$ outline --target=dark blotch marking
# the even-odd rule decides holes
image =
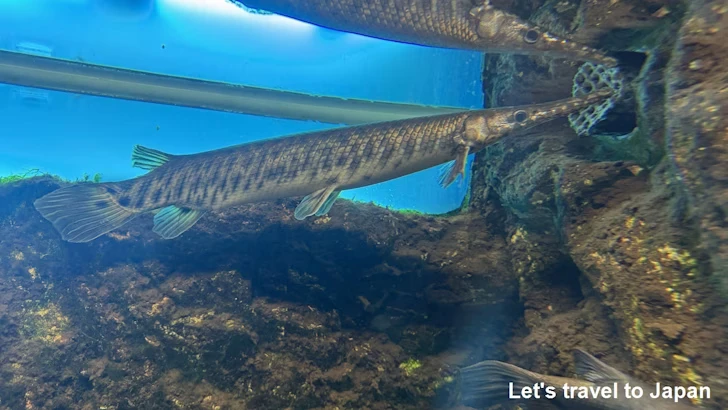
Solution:
[[[269,175],[272,177],[278,176],[284,173],[285,171],[285,166],[283,165],[276,165],[270,170]]]
[[[380,163],[385,164],[389,161],[388,160],[393,156],[394,150],[391,146],[388,146],[384,151],[381,156],[380,161]]]
[[[233,168],[236,162],[235,158],[230,157],[224,164],[225,168],[225,174],[226,180],[228,176],[232,174],[233,170]]]
[[[177,193],[176,198],[182,198],[182,197],[184,190],[185,184],[187,177],[186,175],[181,182],[180,180],[180,182],[177,188]]]
[[[122,196],[124,197],[119,198],[118,203],[119,205],[124,207],[128,207],[130,203],[130,198],[126,196]]]
[[[149,181],[145,181],[147,182],[143,183],[138,193],[138,197],[135,203],[135,208],[141,208],[144,204],[145,197],[150,185]]]
[[[95,204],[95,205],[98,209],[102,209],[106,207],[106,202],[104,201],[97,201]]]
[[[330,156],[328,154],[324,159],[322,168],[323,168],[324,171],[328,171],[332,169],[333,165],[333,162]]]
[[[264,183],[264,181],[260,181],[257,186],[257,189],[261,189],[263,187]]]
[[[312,154],[313,151],[311,150],[307,150],[302,160],[302,166],[306,168],[307,168],[311,166]]]
[[[211,164],[214,168],[213,172],[212,179],[210,182],[211,184],[216,185],[217,183],[217,179],[219,178],[220,174],[220,168],[219,164],[215,163]]]
[[[413,148],[408,148],[403,156],[403,157],[405,160],[409,160],[414,156],[415,152]]]
[[[161,189],[157,189],[157,190],[153,195],[152,202],[155,204],[157,204],[161,196],[162,192],[162,190]]]
[[[362,155],[364,158],[368,158],[371,156],[374,146],[373,142],[372,140],[368,140],[366,144]]]
[[[356,156],[350,165],[350,169],[355,170],[357,170],[362,166],[360,157]]]
[[[251,181],[249,179],[245,184],[243,190],[244,191],[248,191],[250,189],[251,185]]]
[[[345,165],[347,158],[343,156],[342,156],[337,159],[336,164],[337,166],[341,166]]]
[[[164,187],[170,186],[169,185],[173,177],[173,173],[169,172],[164,179],[163,183],[160,185]]]
[[[238,189],[240,181],[241,181],[241,175],[239,172],[235,174],[233,178],[233,186],[232,190],[235,191]]]

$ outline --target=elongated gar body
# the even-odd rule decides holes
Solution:
[[[438,47],[521,54],[537,54],[583,61],[590,61],[611,66],[616,66],[616,60],[593,48],[552,35],[512,14],[497,9],[483,0],[243,0],[230,0],[246,7],[264,10],[327,28],[393,41]]]
[[[167,239],[176,237],[194,225],[207,210],[216,210],[246,203],[306,195],[293,213],[297,219],[326,214],[342,190],[366,186],[402,176],[451,161],[440,181],[443,186],[449,185],[464,173],[467,156],[509,134],[581,110],[610,96],[610,91],[601,90],[586,96],[527,106],[489,109],[339,128],[259,141],[191,155],[172,155],[136,145],[132,158],[133,165],[152,171],[135,179],[101,184],[80,184],[59,189],[35,201],[35,208],[55,226],[65,240],[72,242],[87,242],[126,223],[141,213],[161,209],[154,217],[154,232]]]

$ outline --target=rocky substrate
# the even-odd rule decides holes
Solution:
[[[710,408],[728,408],[726,284],[726,208],[725,161],[726,116],[717,114],[728,112],[728,76],[725,71],[726,47],[719,34],[728,30],[728,4],[724,1],[620,1],[546,2],[531,15],[554,32],[569,33],[617,52],[628,87],[630,104],[635,112],[631,121],[624,111],[615,113],[618,122],[607,118],[593,136],[575,139],[565,121],[533,134],[503,140],[480,153],[476,158],[471,207],[489,206],[487,199],[495,195],[508,214],[505,229],[524,307],[523,329],[510,342],[509,361],[535,371],[557,374],[572,374],[569,350],[587,340],[605,360],[643,380],[678,385],[706,385],[712,388],[713,401],[701,403]],[[496,106],[565,97],[568,91],[558,94],[575,71],[578,63],[545,61],[537,58],[497,55],[487,57],[484,81],[491,104]]]
[[[504,213],[497,207],[486,217],[474,212],[445,218],[394,212],[371,205],[339,201],[328,216],[301,222],[293,219],[294,200],[245,206],[207,215],[193,229],[175,240],[164,241],[151,232],[151,216],[140,217],[124,228],[86,244],[66,244],[32,206],[32,200],[60,186],[56,180],[39,178],[1,187],[3,208],[0,226],[0,373],[1,408],[211,408],[250,409],[319,408],[423,409],[450,400],[454,370],[472,356],[499,355],[520,312],[516,277],[511,271],[507,247],[498,225]]]
[[[0,187],[0,409],[407,409],[458,407],[457,368],[485,359],[499,359],[545,374],[573,376],[572,349],[579,347],[645,382],[710,386],[713,397],[699,404],[712,409],[728,408],[728,340],[725,160],[727,78],[724,34],[728,29],[726,1],[621,0],[617,1],[529,1],[493,0],[493,4],[529,18],[553,31],[618,53],[632,96],[592,136],[577,138],[564,120],[490,146],[476,156],[468,204],[450,215],[430,216],[339,200],[327,216],[299,221],[292,218],[297,199],[249,205],[209,214],[183,236],[166,242],[152,233],[149,214],[88,244],[66,244],[32,206],[33,200],[63,185],[52,178],[35,178]],[[484,81],[489,106],[542,102],[567,96],[578,62],[493,54],[487,57]]]

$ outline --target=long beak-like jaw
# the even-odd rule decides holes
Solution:
[[[466,137],[476,150],[485,146],[508,135],[513,134],[580,111],[592,105],[601,103],[613,95],[610,89],[601,89],[584,96],[570,98],[544,103],[521,106],[507,107],[485,110],[481,114],[473,116],[468,123],[466,131]]]
[[[569,40],[554,35],[545,31],[539,27],[524,21],[516,16],[489,5],[476,7],[470,14],[478,20],[477,31],[484,48],[488,48],[492,51],[498,51],[525,54],[535,54],[580,61],[588,61],[605,65],[612,68],[618,64],[617,60],[594,48]]]

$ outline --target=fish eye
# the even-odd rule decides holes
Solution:
[[[529,29],[524,35],[524,41],[527,43],[532,44],[537,42],[540,36],[540,34],[538,30],[534,29]]]
[[[528,120],[529,116],[527,112],[522,110],[518,110],[513,114],[513,118],[515,122],[520,123],[522,123]]]

